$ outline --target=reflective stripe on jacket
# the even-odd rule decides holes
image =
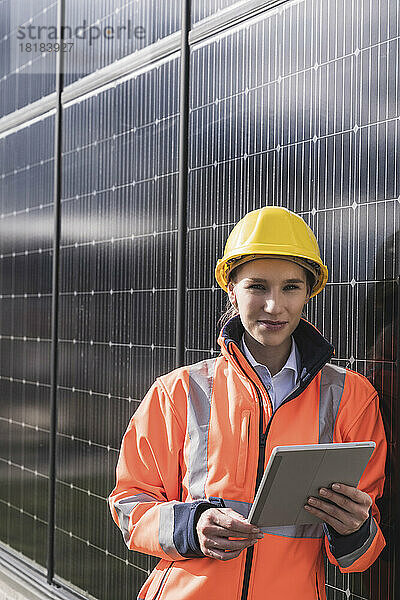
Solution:
[[[223,329],[218,339],[221,349],[221,356],[177,369],[157,379],[132,418],[123,439],[117,467],[117,482],[109,499],[112,515],[122,532],[128,548],[162,558],[138,593],[139,600],[218,600],[222,598],[260,600],[267,597],[276,600],[325,600],[324,548],[329,560],[343,572],[364,571],[375,561],[385,544],[379,525],[379,514],[375,501],[383,492],[386,444],[377,393],[367,379],[358,373],[328,363],[333,354],[333,348],[312,324],[303,319],[293,334],[301,356],[300,378],[297,386],[273,414],[267,391],[238,347],[244,329],[238,317],[233,317]],[[194,530],[195,512],[204,502],[231,507],[246,516],[255,494],[257,471],[263,470],[274,446],[375,440],[376,448],[358,486],[373,499],[370,518],[360,531],[349,536],[339,536],[322,524],[266,528],[264,538],[251,549],[252,557],[246,561],[247,549],[234,559],[225,562],[202,556]],[[259,457],[263,450],[260,440],[260,430],[265,438],[265,456],[258,470]]]

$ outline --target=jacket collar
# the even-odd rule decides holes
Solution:
[[[330,359],[334,354],[334,347],[312,324],[305,319],[301,318],[298,326],[293,333],[294,338],[298,348],[300,356],[300,380],[304,383],[309,382],[322,368]],[[238,361],[235,355],[239,352],[246,362],[248,362],[241,351],[240,346],[240,341],[244,331],[239,315],[236,315],[228,321],[221,331],[218,340],[222,353],[227,359],[234,362],[234,366],[242,370]]]
[[[281,374],[283,370],[292,370],[294,373],[296,381],[297,383],[298,375],[298,367],[300,367],[300,358],[296,343],[294,340],[293,336],[291,336],[291,349],[287,360],[285,364],[282,368],[280,372]],[[240,348],[243,354],[247,359],[252,367],[254,368],[258,366],[262,367],[267,370],[267,371],[272,379],[272,376],[267,366],[262,364],[257,361],[251,353],[245,342],[243,334],[240,343]]]

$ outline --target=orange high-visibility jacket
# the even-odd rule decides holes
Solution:
[[[353,371],[328,363],[334,352],[333,348],[314,326],[302,318],[293,334],[300,353],[301,365],[298,385],[274,413],[265,387],[238,347],[244,328],[238,316],[231,319],[223,329],[218,339],[221,349],[220,356],[177,369],[157,379],[132,418],[123,439],[117,467],[116,486],[109,498],[112,515],[122,532],[127,546],[133,550],[162,558],[137,595],[140,600],[245,600],[297,600],[326,599],[323,548],[330,561],[343,572],[364,571],[375,561],[385,544],[379,525],[379,513],[374,500],[383,493],[386,443],[377,393],[365,377]],[[376,447],[358,487],[368,493],[373,501],[369,518],[359,531],[343,537],[325,524],[264,528],[265,537],[231,561],[222,561],[204,556],[200,550],[195,527],[199,514],[209,506],[228,506],[247,516],[256,488],[273,448],[279,445],[375,440]]]

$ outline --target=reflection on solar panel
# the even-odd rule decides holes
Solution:
[[[0,118],[4,115],[9,114],[55,91],[56,85],[55,66],[56,62],[54,53],[39,51],[33,54],[31,45],[25,46],[25,42],[31,42],[27,28],[49,27],[57,22],[57,0],[44,0],[32,2],[25,2],[21,0],[0,0]],[[17,31],[22,27],[21,34]],[[32,33],[36,30],[32,29]]]
[[[299,213],[315,231],[331,277],[324,292],[309,304],[307,316],[337,348],[334,362],[368,375],[379,392],[390,448],[390,466],[395,464],[394,444],[399,438],[398,385],[400,134],[399,58],[400,10],[397,0],[306,0],[282,4],[192,45],[190,63],[189,166],[185,363],[216,356],[217,320],[224,307],[225,297],[214,281],[213,270],[232,225],[250,210],[268,204],[283,205]],[[155,561],[150,557],[127,551],[108,513],[106,498],[113,486],[115,465],[121,437],[130,417],[155,378],[175,367],[176,255],[179,146],[179,58],[174,54],[67,105],[63,113],[58,406],[55,580],[104,600],[134,597]],[[51,269],[53,225],[53,114],[0,138],[0,494],[2,542],[44,568],[46,560],[50,358]],[[383,527],[388,544],[377,564],[365,574],[344,574],[327,564],[327,599],[391,600],[395,596],[394,551],[396,509],[389,496],[394,485],[389,475],[386,500],[381,502]],[[72,24],[86,18],[88,24],[116,24],[116,19],[136,18],[149,28],[148,45],[180,29],[178,2],[150,2],[107,2],[95,13],[90,2],[67,2],[67,15]],[[89,47],[70,67],[67,84],[82,75],[82,64],[91,73],[143,48],[143,44],[115,44],[109,53],[103,39],[100,53]],[[0,96],[7,114],[55,89],[39,80],[40,95],[27,80],[14,76],[0,80]],[[227,7],[233,2],[195,2],[192,7],[193,25]],[[0,15],[8,15],[10,0],[2,0]]]
[[[65,22],[71,29],[71,40],[74,44],[73,51],[66,54],[67,58],[65,68],[67,85],[86,75],[90,74],[164,38],[180,29],[180,3],[173,0],[153,0],[149,2],[140,2],[136,0],[110,0],[100,3],[95,0],[69,0],[66,4]]]
[[[220,13],[223,9],[228,8],[239,2],[241,4],[240,0],[192,0],[191,6],[192,14],[192,24],[194,25],[204,19]]]

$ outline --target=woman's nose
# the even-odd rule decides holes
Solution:
[[[272,295],[268,297],[267,297],[265,301],[265,310],[269,313],[273,314],[274,313],[278,313],[280,309],[279,308],[279,299],[275,296],[277,295]]]

